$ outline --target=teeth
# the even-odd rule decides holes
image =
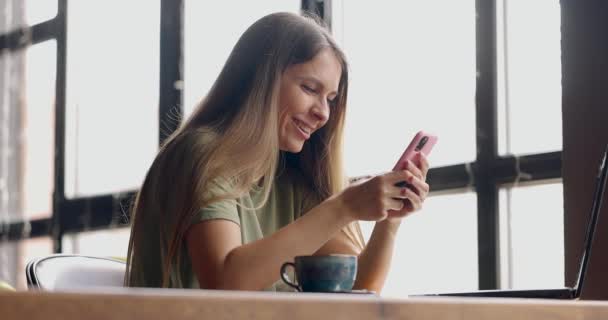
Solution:
[[[296,119],[296,124],[302,131],[308,133],[306,134],[310,134],[311,130],[312,129],[308,129],[310,128],[304,126],[302,122]]]

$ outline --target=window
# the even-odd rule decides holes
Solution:
[[[55,58],[56,48],[55,41],[51,40],[14,52],[6,52],[0,56],[0,70],[4,70],[0,84],[2,101],[0,121],[2,130],[0,142],[0,178],[1,190],[0,203],[1,221],[18,221],[50,217],[53,182],[53,155],[54,111],[53,107],[55,84]]]
[[[1,14],[0,33],[8,33],[16,30],[20,28],[31,26],[51,19],[57,14],[57,0],[4,0],[0,5],[0,9],[3,9]]]
[[[277,11],[300,12],[300,1],[289,0],[243,1],[236,1],[232,0],[212,3],[204,1],[186,0],[184,4],[184,88],[184,118],[190,115],[197,104],[206,94],[219,74],[230,52],[240,36],[251,24],[264,15]]]
[[[127,257],[127,252],[130,233],[130,228],[118,228],[105,230],[89,231],[67,234],[63,238],[63,252],[73,254],[80,254],[98,256],[113,257],[122,259]]]
[[[30,26],[41,23],[35,28],[39,31],[49,27],[45,20],[52,18],[57,13],[57,1],[18,1],[8,0],[0,3],[0,37],[2,37],[0,53],[0,240],[0,281],[5,281],[18,290],[26,290],[25,265],[30,259],[52,253],[53,245],[52,238],[40,231],[52,214],[52,193],[54,186],[54,138],[55,127],[54,116],[56,80],[57,41],[43,32],[34,33]]]
[[[371,8],[369,2],[335,1],[333,23],[336,36],[345,51],[350,64],[349,104],[346,123],[345,146],[348,174],[354,176],[390,170],[401,153],[418,130],[424,130],[436,133],[439,137],[438,144],[430,158],[434,167],[472,161],[475,157],[475,12],[474,1],[442,2],[398,1],[376,1]],[[370,14],[370,10],[376,10],[378,14]]]
[[[445,292],[477,289],[478,268],[477,263],[477,231],[476,198],[475,193],[468,192],[463,194],[437,195],[427,199],[424,209],[407,218],[402,224],[398,233],[390,271],[381,296],[388,297],[403,297],[409,294],[417,294],[425,292]],[[373,229],[373,223],[362,223],[362,230],[366,239],[370,236]]]
[[[52,196],[54,180],[54,113],[56,66],[56,40],[49,40],[28,48],[26,53],[25,76],[25,86],[26,98],[24,119],[23,123],[25,136],[24,156],[25,162],[23,171],[24,191],[24,213],[27,220],[51,217],[52,210]]]
[[[564,285],[564,237],[563,192],[561,183],[546,184],[526,186],[521,186],[514,188],[501,189],[500,194],[501,247],[501,287],[522,289],[527,288],[543,288],[560,287]]]
[[[499,155],[531,155],[562,150],[561,112],[561,60],[560,5],[558,0],[527,1],[515,0],[497,0],[497,20],[498,140]],[[559,287],[564,285],[564,276],[563,192],[561,184],[550,180],[531,186],[517,186],[500,189],[500,226],[501,288]],[[528,172],[516,172],[525,176]]]
[[[299,12],[301,7],[320,9],[351,63],[345,151],[347,174],[352,177],[389,171],[415,132],[423,129],[438,134],[439,141],[431,156],[430,181],[435,191],[422,209],[402,225],[384,295],[397,297],[412,293],[465,290],[477,288],[556,286],[563,278],[563,211],[561,203],[561,133],[560,6],[558,0],[441,1],[379,1],[375,2],[270,0],[250,2],[232,1],[211,5],[203,1],[90,2],[45,0],[7,1],[0,3],[2,13],[0,55],[0,187],[0,216],[1,233],[0,254],[8,263],[0,267],[0,275],[18,284],[19,261],[32,254],[20,249],[24,243],[41,243],[41,254],[57,251],[121,257],[126,254],[129,229],[116,223],[124,191],[136,191],[155,156],[159,139],[164,136],[159,111],[181,106],[187,117],[212,85],[239,35],[257,18],[274,11]],[[65,200],[60,193],[52,207],[52,192],[65,186]],[[540,224],[547,236],[532,243]],[[548,257],[539,262],[533,254],[541,249]],[[62,236],[49,239],[48,224]],[[373,224],[363,223],[364,234],[369,237]],[[57,147],[65,131],[65,150]],[[55,168],[66,172],[55,180]],[[162,23],[176,18],[179,23]]]
[[[493,6],[490,2],[478,4],[474,1],[456,2],[382,1],[372,3],[332,1],[333,32],[345,51],[350,63],[349,101],[345,134],[346,170],[351,177],[388,171],[416,131],[425,130],[438,134],[439,142],[429,158],[441,191],[450,191],[450,197],[435,195],[428,200],[423,211],[405,221],[398,236],[394,261],[386,283],[385,294],[399,297],[409,293],[474,289],[478,286],[534,287],[542,284],[558,286],[563,282],[563,214],[556,200],[543,216],[525,213],[539,211],[535,204],[525,200],[532,194],[550,199],[561,199],[561,189],[547,180],[537,180],[534,187],[516,187],[505,189],[495,196],[494,187],[516,180],[537,179],[541,172],[526,171],[521,163],[534,162],[544,175],[557,179],[561,173],[549,169],[560,155],[543,153],[561,150],[561,131],[560,8],[557,0],[538,1],[531,5],[526,1],[504,0]],[[476,127],[481,119],[490,119],[494,111],[498,117],[496,131],[499,154],[491,156],[488,163],[477,165],[477,149],[493,150],[492,139],[480,138]],[[551,257],[533,267],[523,258],[531,251],[522,244],[544,224],[551,224],[547,239],[532,248],[549,252]],[[468,249],[477,247],[477,241],[493,243],[500,233],[501,243],[495,247],[501,254],[500,266],[485,266],[492,258],[494,248],[472,257]],[[484,81],[495,81],[498,89],[495,104],[476,106],[476,94],[494,97],[492,86],[476,88],[476,77],[484,73]],[[457,251],[458,270],[434,270],[447,262],[438,260],[426,261],[437,252],[446,256]],[[497,70],[489,70],[475,62],[490,59],[496,49]],[[430,234],[437,235],[430,242],[443,244],[448,238],[452,249],[433,247],[421,239]],[[444,223],[467,233],[467,237],[440,232]],[[489,23],[496,24],[497,33],[489,38],[475,34],[490,29]],[[500,229],[479,231],[496,217],[500,222]],[[412,262],[424,261],[422,269],[409,279]],[[474,184],[478,197],[462,192]],[[499,203],[500,213],[495,211],[487,198]],[[365,233],[368,237],[374,224],[364,223]],[[540,269],[552,271],[531,280]],[[466,218],[450,220],[453,211]],[[456,186],[446,181],[458,175]],[[512,154],[529,156],[525,159],[513,158]],[[486,8],[495,9],[496,18]],[[486,39],[496,39],[496,47],[491,43]],[[518,167],[515,175],[510,165]],[[501,278],[501,283],[495,283],[496,276]],[[539,15],[547,18],[538,22]]]
[[[369,3],[346,1],[335,1],[333,11],[333,28],[337,39],[341,44],[350,63],[349,84],[349,98],[345,137],[345,157],[347,173],[351,176],[374,174],[390,170],[418,129],[437,133],[439,140],[429,159],[433,167],[473,161],[475,154],[475,1],[446,2],[388,1],[375,2],[371,8]],[[476,196],[470,193],[460,193],[456,195],[430,197],[423,211],[407,218],[398,234],[394,258],[383,295],[394,296],[439,290],[477,289],[477,235]],[[363,227],[369,237],[373,224],[364,223]],[[372,9],[382,14],[369,14]]]
[[[21,130],[20,125],[24,117],[23,106],[24,105],[22,87],[11,84],[24,84],[24,52],[20,50],[14,52],[4,51],[0,52],[0,70],[2,70],[2,77],[0,77],[0,87],[2,91],[0,95],[1,106],[0,119],[0,222],[7,223],[17,220],[22,220],[23,210],[23,202],[20,195],[23,191],[23,185],[21,177],[23,157],[22,152],[23,146],[17,133]]]
[[[156,153],[158,144],[159,32],[160,1],[135,2],[115,1],[92,2],[68,1],[66,112],[66,154],[65,195],[70,198],[133,190],[139,187]],[[108,23],[108,16],[113,22]]]
[[[50,237],[41,237],[39,238],[34,238],[18,241],[4,242],[6,241],[0,241],[0,273],[0,281],[5,281],[17,290],[27,290],[27,284],[25,274],[25,265],[32,259],[42,257],[52,253],[52,242]]]
[[[561,59],[560,6],[557,0],[528,1],[524,0],[497,0],[497,45],[498,65],[499,147],[499,154],[529,154],[561,150],[562,137],[561,124]]]
[[[34,25],[51,19],[55,17],[57,13],[57,0],[22,0],[25,4],[25,14],[26,20],[28,25]]]

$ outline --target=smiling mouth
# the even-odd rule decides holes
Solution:
[[[301,131],[308,136],[309,136],[312,134],[313,130],[301,121],[297,119],[293,119],[295,124],[300,130]]]

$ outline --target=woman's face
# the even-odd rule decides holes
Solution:
[[[317,130],[327,123],[330,115],[332,103],[336,97],[342,70],[340,63],[331,49],[323,49],[310,61],[300,64],[289,66],[284,73],[280,84],[279,105],[279,142],[281,150],[296,153],[301,151],[304,143]]]

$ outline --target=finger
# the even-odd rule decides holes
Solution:
[[[425,181],[427,176],[430,165],[426,156],[424,153],[420,152],[417,156],[418,158],[419,168],[423,175]]]
[[[427,183],[422,179],[416,176],[412,173],[411,174],[411,171],[409,175],[406,174],[407,177],[406,180],[398,182],[393,186],[400,188],[409,188],[415,191],[419,195],[428,193],[429,191],[429,187]],[[410,170],[405,170],[408,171]]]
[[[390,193],[389,196],[393,198],[394,199],[398,199],[402,200],[407,198],[407,190],[409,190],[409,188],[413,188],[413,186],[412,186],[406,182],[398,183],[400,184],[407,184],[407,186],[405,186],[397,188],[393,188]]]
[[[410,182],[413,181],[415,180],[413,179],[418,179],[415,176],[411,175],[403,181],[400,181],[394,184],[394,187],[401,188],[417,188]]]
[[[402,209],[398,211],[389,211],[388,213],[388,217],[397,218],[401,218],[407,216],[407,215],[420,209],[421,208],[421,204],[420,203],[416,203],[413,201],[409,199],[404,199],[400,201],[402,201],[403,205]]]
[[[404,169],[409,171],[421,179],[425,178],[424,177],[424,175],[420,168],[416,166],[416,165],[413,161],[409,160],[405,163]]]
[[[388,213],[388,217],[391,218],[402,218],[406,216],[410,213],[414,211],[410,200],[408,199],[404,199],[406,200],[401,200],[402,204],[402,208],[399,210],[390,210]]]
[[[388,206],[387,211],[394,210],[394,211],[398,211],[402,210],[404,206],[404,202],[403,199],[390,199],[388,203]]]
[[[417,179],[419,178],[415,178],[410,181],[408,181],[409,185],[409,188],[424,199],[428,193],[429,193],[430,189],[429,185],[423,180]]]
[[[403,186],[405,185],[401,182],[407,182],[414,177],[414,174],[408,170],[396,170],[398,171],[393,171],[388,173],[384,175],[384,177],[389,184],[394,185],[398,184],[399,182],[399,186]]]
[[[414,211],[420,209],[422,205],[422,199],[413,191],[409,189],[407,189],[406,192],[406,198],[411,202],[412,208]]]
[[[392,199],[406,203],[407,202],[411,202],[411,209],[420,208],[426,196],[425,192],[420,195],[413,190],[409,188],[402,188],[392,194]]]

